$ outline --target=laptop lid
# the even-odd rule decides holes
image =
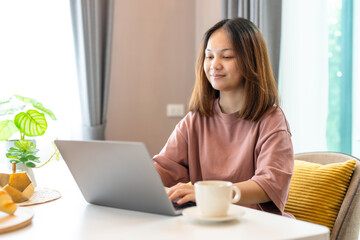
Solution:
[[[85,141],[63,140],[55,140],[55,143],[75,180],[80,190],[86,201],[92,204],[125,209],[167,215],[179,215],[181,211],[175,210],[172,203],[168,197],[164,187],[146,147],[144,143],[138,142],[106,141]]]

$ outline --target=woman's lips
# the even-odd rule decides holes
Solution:
[[[220,79],[226,76],[224,75],[226,74],[214,74],[211,76],[215,79]]]

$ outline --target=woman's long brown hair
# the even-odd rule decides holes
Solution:
[[[225,29],[230,36],[242,76],[242,80],[244,88],[244,105],[239,114],[239,118],[252,121],[258,121],[266,111],[267,111],[273,106],[278,104],[278,94],[276,84],[271,67],[265,41],[261,33],[255,25],[248,20],[241,18],[227,19],[221,21],[216,24],[205,33],[201,46],[196,66],[196,80],[190,101],[189,106],[190,111],[194,112],[198,112],[202,115],[209,116],[213,115],[214,100],[219,97],[219,91],[212,88],[205,74],[204,69],[205,49],[212,34],[217,30],[221,28]]]

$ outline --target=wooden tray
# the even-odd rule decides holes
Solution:
[[[34,215],[32,210],[28,209],[29,208],[18,207],[14,215],[9,215],[5,213],[1,212],[0,213],[0,233],[3,233],[15,230],[24,227],[29,224],[32,220],[33,216]]]

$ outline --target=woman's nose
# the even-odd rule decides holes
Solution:
[[[217,58],[213,58],[213,60],[211,64],[211,68],[214,69],[221,69],[222,67],[221,61]]]

